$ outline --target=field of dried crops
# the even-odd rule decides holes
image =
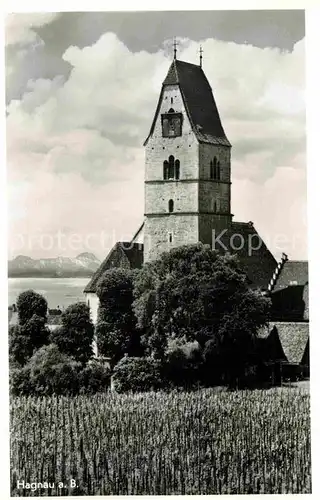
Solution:
[[[280,493],[311,493],[310,416],[309,395],[297,389],[218,392],[207,390],[190,393],[151,393],[136,395],[101,394],[89,397],[19,397],[11,399],[11,496],[71,495],[218,494]]]

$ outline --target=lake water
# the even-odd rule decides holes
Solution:
[[[84,301],[85,297],[84,298],[83,290],[91,278],[9,278],[8,283],[9,305],[16,303],[18,295],[23,291],[31,289],[38,293],[42,294],[47,300],[49,308],[55,308],[59,305],[62,308],[78,301]]]

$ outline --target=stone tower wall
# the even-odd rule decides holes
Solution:
[[[165,87],[157,119],[153,133],[146,146],[145,181],[145,212],[146,218],[144,230],[144,262],[156,258],[163,252],[175,246],[198,242],[198,222],[197,218],[199,202],[198,192],[199,160],[199,145],[191,126],[183,102],[179,87],[175,85]],[[168,112],[171,107],[176,112],[182,113],[183,119],[181,136],[173,138],[162,137],[161,114]],[[170,154],[180,161],[180,180],[163,180],[163,162],[169,159]],[[169,200],[173,200],[174,204],[173,213],[169,214]]]
[[[186,244],[196,243],[200,241],[211,244],[213,228],[224,228],[231,224],[230,203],[231,172],[230,165],[230,147],[199,143],[190,124],[178,84],[164,87],[164,89],[153,132],[147,142],[145,154],[145,214],[146,218],[144,230],[144,261],[157,258],[163,252],[175,246]],[[182,130],[182,135],[178,137],[162,137],[162,129],[161,114],[169,112],[170,108],[183,115]],[[163,162],[169,159],[170,154],[180,161],[180,180],[163,180]],[[210,163],[216,157],[220,164],[220,180],[210,179]],[[173,212],[169,214],[169,200],[173,200],[174,204]]]

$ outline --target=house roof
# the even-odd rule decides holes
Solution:
[[[117,267],[132,269],[140,268],[143,263],[143,245],[138,243],[126,242],[117,242],[110,251],[106,258],[94,274],[85,289],[84,293],[96,293],[96,286],[101,276],[109,269]]]
[[[220,118],[211,87],[201,67],[197,65],[178,60],[173,60],[163,84],[154,118],[149,135],[145,141],[145,145],[152,134],[160,108],[165,87],[169,85],[178,85],[180,89],[184,105],[192,128],[199,142],[220,145],[231,146],[223,129]]]
[[[287,260],[283,265],[276,280],[271,296],[272,300],[272,314],[274,319],[305,320],[309,320],[309,304],[308,281],[308,261],[295,261]]]
[[[239,260],[241,268],[245,271],[251,284],[255,287],[266,289],[276,265],[276,261],[271,253],[254,227],[252,222],[245,223],[241,222],[233,222],[230,228],[226,230],[218,240],[219,232],[216,236],[216,242],[213,248],[218,249],[224,249],[220,247],[219,241],[221,241],[228,251],[232,254],[236,254]]]
[[[306,349],[308,348],[309,332],[309,324],[306,322],[272,322],[268,325],[271,330],[275,328],[277,332],[286,359],[289,363],[298,364],[302,362]]]
[[[274,292],[292,285],[299,285],[303,286],[308,284],[308,261],[287,260],[284,264],[278,277],[273,290]]]
[[[222,236],[216,235],[223,246],[216,242],[214,249],[226,251],[237,255],[241,267],[247,275],[252,287],[266,289],[275,266],[276,262],[273,256],[264,243],[251,222],[247,223],[234,222],[228,230],[222,232]],[[83,293],[95,293],[97,283],[104,272],[113,267],[119,267],[131,269],[141,268],[143,263],[143,244],[138,243],[118,242],[110,251],[106,258],[95,273],[86,287]],[[255,249],[250,247],[250,241],[252,242],[252,246],[259,247]],[[238,248],[240,242],[244,243]]]

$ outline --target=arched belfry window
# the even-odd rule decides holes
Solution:
[[[174,179],[174,156],[170,155],[169,158],[169,173],[168,178],[170,179]]]
[[[217,179],[220,180],[221,178],[220,163],[220,161],[218,161],[217,164]]]
[[[163,179],[166,180],[179,180],[180,178],[180,160],[175,158],[173,155],[170,155],[168,159],[163,162]]]
[[[168,208],[170,213],[172,213],[174,209],[174,202],[171,198],[168,203]]]
[[[178,113],[171,107],[168,112],[161,115],[162,125],[162,136],[167,138],[173,137],[182,136],[182,113]]]
[[[217,159],[215,156],[213,161],[214,177],[213,175],[214,179],[217,179]]]
[[[166,159],[163,163],[163,176],[164,180],[167,180],[169,177],[169,164],[167,160]]]
[[[214,179],[214,170],[213,163],[214,162],[210,161],[210,179]]]
[[[178,180],[180,179],[180,162],[177,158],[177,160],[175,160],[175,179]]]

